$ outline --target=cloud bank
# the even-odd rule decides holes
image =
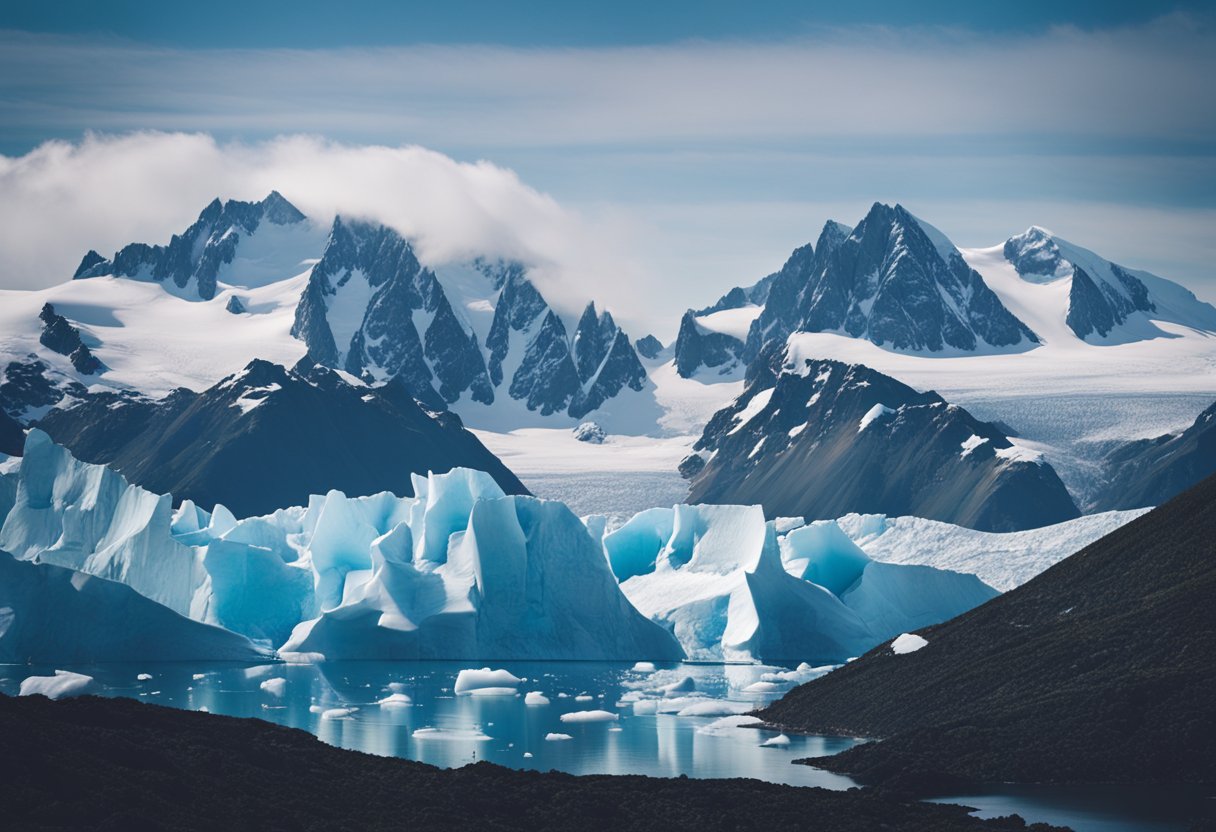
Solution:
[[[91,247],[108,254],[131,241],[163,242],[189,225],[212,198],[257,200],[276,188],[313,220],[328,226],[336,214],[380,221],[412,240],[422,262],[432,265],[466,261],[476,256],[512,258],[529,264],[543,293],[558,307],[575,314],[589,298],[626,310],[633,307],[642,281],[639,269],[628,261],[626,246],[613,245],[613,230],[590,222],[524,183],[511,171],[484,161],[465,163],[421,147],[352,146],[300,135],[255,143],[220,143],[205,134],[143,132],[118,136],[89,135],[79,142],[51,141],[20,157],[0,157],[0,272],[4,287],[39,287],[69,279],[82,254]]]

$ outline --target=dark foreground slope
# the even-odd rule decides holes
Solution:
[[[527,494],[524,485],[450,412],[428,413],[396,382],[373,388],[353,385],[336,373],[321,367],[302,367],[292,370],[256,359],[242,371],[199,393],[181,389],[158,401],[96,395],[66,409],[52,411],[37,424],[79,459],[116,468],[130,481],[156,493],[171,493],[176,500],[190,499],[208,510],[220,502],[240,518],[267,513],[282,507],[306,504],[309,496],[337,489],[352,497],[387,491],[412,497],[410,474],[443,473],[456,466],[487,471],[508,494]]]
[[[1028,782],[1102,781],[1216,783],[1216,476],[1068,558],[1021,587],[948,622],[920,632],[929,643],[914,653],[896,656],[887,644],[829,675],[794,690],[761,713],[770,722],[809,732],[838,732],[887,738],[814,764],[854,774],[865,782],[890,784],[909,777]]]
[[[1024,828],[1020,820],[977,821],[958,807],[899,803],[863,791],[838,792],[773,785],[748,780],[708,781],[599,776],[585,777],[510,770],[484,763],[454,771],[329,747],[309,734],[253,720],[180,711],[119,699],[85,698],[54,703],[41,697],[0,697],[0,808],[7,828],[142,830],[284,829],[367,830],[578,830],[766,830],[796,828],[943,832]]]

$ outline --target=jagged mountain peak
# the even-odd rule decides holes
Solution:
[[[200,213],[196,221],[181,234],[174,234],[167,245],[132,243],[121,249],[109,261],[93,250],[84,256],[72,279],[83,279],[107,275],[172,283],[183,290],[192,284],[199,299],[209,300],[215,296],[221,270],[233,262],[242,238],[255,234],[263,222],[278,226],[291,226],[306,220],[306,216],[276,191],[258,202],[213,199]]]

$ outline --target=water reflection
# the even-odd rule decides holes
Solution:
[[[795,758],[835,753],[853,744],[848,738],[794,737],[789,749],[760,748],[760,743],[773,734],[749,728],[732,728],[709,735],[697,732],[718,718],[681,716],[670,713],[634,715],[632,703],[621,703],[624,695],[638,696],[637,688],[688,676],[694,679],[697,697],[733,701],[740,712],[773,700],[778,694],[744,694],[743,689],[771,667],[662,664],[654,676],[633,671],[631,664],[514,662],[494,663],[525,679],[517,695],[457,696],[451,691],[458,671],[471,664],[446,662],[343,662],[314,665],[267,664],[253,667],[171,664],[111,665],[71,668],[95,676],[107,696],[127,696],[168,706],[262,719],[309,731],[331,745],[387,756],[396,756],[451,768],[483,759],[511,767],[586,773],[643,774],[657,776],[748,777],[790,784],[849,788],[850,779],[790,763]],[[51,673],[54,668],[0,668],[0,690],[13,694],[24,676]],[[603,709],[619,715],[615,722],[562,723],[562,713]],[[391,693],[405,694],[412,702],[406,707],[382,707],[377,703]],[[522,694],[535,690],[547,695],[550,705],[527,706]],[[273,694],[277,683],[261,688],[264,681],[285,679],[281,697]],[[548,733],[570,734],[570,742],[545,741]],[[345,717],[325,718],[325,711],[350,709]],[[137,681],[138,673],[151,673],[151,680]]]

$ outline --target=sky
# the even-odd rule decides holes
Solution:
[[[1205,3],[653,3],[374,3],[292,2],[177,4],[64,1],[0,6],[0,287],[33,288],[64,280],[89,247],[108,253],[131,240],[161,241],[185,227],[212,197],[257,199],[275,187],[321,221],[339,212],[376,217],[418,238],[423,255],[436,262],[482,250],[533,262],[551,299],[572,308],[594,297],[637,330],[673,336],[681,312],[773,271],[830,218],[853,225],[874,201],[900,202],[965,246],[993,245],[1035,223],[1121,263],[1183,282],[1207,301],[1216,297],[1216,15]]]

